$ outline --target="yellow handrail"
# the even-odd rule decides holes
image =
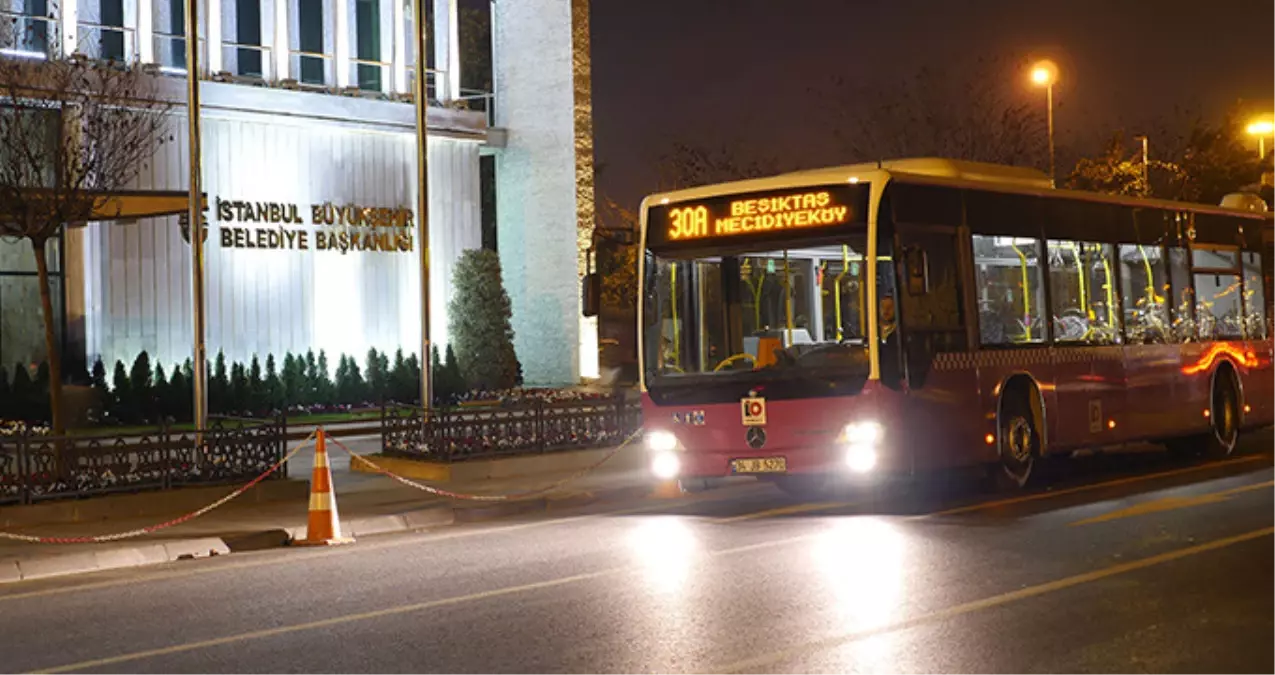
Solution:
[[[680,369],[680,332],[677,308],[678,301],[677,292],[677,264],[673,263],[670,268],[670,285],[672,304],[672,314],[674,342],[672,352],[672,361],[674,365]]]
[[[842,317],[840,295],[841,284],[843,279],[849,270],[848,245],[842,245],[843,253],[843,269],[834,279],[835,316],[836,322],[836,334],[838,342],[842,341],[843,337]]]
[[[1020,250],[1015,242],[1011,239],[1011,247],[1020,258],[1021,264],[1024,318],[1025,337],[1027,341],[1032,341],[1032,332],[1030,324],[1030,295],[1028,287],[1029,283],[1027,261],[1026,255]]]

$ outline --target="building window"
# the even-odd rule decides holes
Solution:
[[[133,42],[133,28],[125,28],[126,0],[86,0],[78,6],[77,14],[76,51],[94,59],[109,60],[120,62],[131,61],[137,50]],[[132,9],[131,2],[128,9]]]
[[[296,0],[297,12],[298,80],[305,84],[324,85],[329,81],[326,76],[328,56],[325,47],[324,0]]]
[[[7,50],[14,54],[40,55],[51,56],[50,47],[50,36],[57,33],[52,27],[53,20],[49,18],[48,0],[10,0],[0,3],[0,49]]]
[[[245,77],[265,78],[267,74],[264,67],[266,59],[262,45],[262,3],[255,0],[234,0],[234,31],[225,33],[234,36],[235,47],[233,51],[235,62],[227,65],[233,68],[232,72]]]
[[[416,69],[416,43],[415,24],[413,14],[413,3],[409,0],[393,0],[404,2],[404,58],[408,72],[407,83],[408,91],[414,91],[414,80]],[[426,68],[430,70],[435,68],[434,50],[429,46],[434,44],[434,36],[429,34],[427,42]],[[437,89],[438,83],[433,77],[426,79],[427,99],[435,102],[438,98]],[[426,26],[431,27],[435,25],[433,18],[433,3],[429,0],[423,0],[425,14]]]
[[[355,0],[356,54],[356,82],[359,89],[370,91],[381,91],[385,75],[383,71],[381,44],[381,14],[378,0]]]
[[[162,67],[177,70],[184,71],[186,66],[184,12],[184,0],[154,0],[153,32],[154,52],[156,62]]]
[[[493,251],[497,250],[496,166],[496,157],[492,155],[480,155],[480,212],[482,248]]]
[[[26,368],[34,380],[37,366],[46,360],[46,346],[44,340],[44,327],[35,257],[28,240],[0,241],[0,362],[11,378],[16,368]],[[60,238],[52,238],[46,245],[46,258],[49,269],[49,282],[55,320],[54,324],[59,340],[63,334],[64,310],[62,274],[60,262]]]

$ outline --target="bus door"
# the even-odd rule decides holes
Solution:
[[[958,255],[960,238],[956,229],[942,226],[919,226],[901,225],[898,236],[899,307],[903,330],[902,344],[907,386],[910,390],[921,391],[929,386],[936,354],[967,352],[968,348],[962,300]]]
[[[899,224],[895,243],[897,303],[903,380],[909,393],[907,408],[909,414],[932,422],[925,424],[909,423],[910,428],[932,430],[936,437],[919,439],[917,461],[931,467],[961,463],[966,452],[981,449],[978,443],[980,418],[977,404],[977,370],[936,367],[939,354],[959,355],[969,351],[960,267],[962,237],[956,227]],[[893,356],[888,349],[882,349],[883,379],[886,373],[884,360]]]

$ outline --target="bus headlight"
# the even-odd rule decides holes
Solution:
[[[680,461],[676,453],[669,451],[662,451],[654,455],[651,465],[652,474],[658,479],[663,480],[670,480],[676,478],[680,471]]]
[[[678,440],[672,433],[665,431],[651,431],[645,434],[645,443],[648,450],[658,453],[670,453],[678,448]]]
[[[880,441],[884,431],[879,423],[872,421],[863,421],[849,424],[845,427],[843,434],[845,440],[848,444],[855,445],[876,446]]]
[[[845,453],[844,458],[847,467],[852,471],[856,473],[865,473],[869,472],[876,466],[877,460],[877,453],[875,448],[871,445],[855,443],[848,446]]]

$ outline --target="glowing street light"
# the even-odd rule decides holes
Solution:
[[[1246,128],[1247,133],[1258,137],[1259,145],[1259,158],[1264,159],[1264,141],[1267,136],[1275,135],[1275,123],[1268,119],[1264,120],[1257,120],[1250,123]]]
[[[1034,85],[1046,87],[1047,96],[1047,116],[1049,155],[1049,173],[1052,186],[1055,179],[1055,161],[1053,111],[1053,86],[1057,79],[1058,71],[1056,64],[1048,60],[1041,60],[1034,64],[1030,72],[1030,79]]]

